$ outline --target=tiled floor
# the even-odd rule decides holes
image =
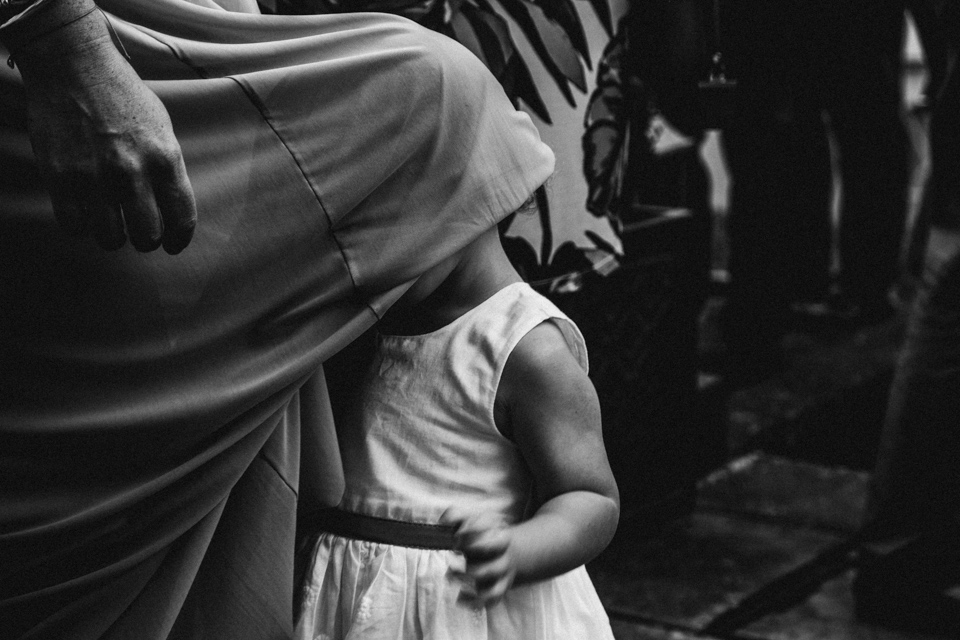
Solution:
[[[885,324],[827,338],[798,334],[791,338],[788,372],[757,387],[736,391],[725,398],[731,461],[699,482],[695,509],[654,537],[622,538],[589,567],[619,640],[920,640],[926,636],[901,633],[857,621],[850,587],[860,553],[854,538],[863,512],[882,404],[900,337],[900,322],[893,320]]]

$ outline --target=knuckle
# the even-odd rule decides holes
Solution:
[[[150,163],[153,170],[165,176],[169,176],[176,175],[179,171],[182,155],[181,149],[178,143],[175,141],[161,142],[152,148],[150,155]]]
[[[142,173],[143,163],[139,155],[126,148],[111,148],[104,156],[104,164],[120,176],[128,178]]]

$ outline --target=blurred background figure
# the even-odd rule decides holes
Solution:
[[[708,174],[698,153],[706,131],[698,106],[698,81],[705,77],[709,61],[709,6],[698,0],[666,1],[642,0],[633,4],[618,24],[615,34],[604,50],[597,73],[597,86],[587,107],[584,138],[585,168],[589,189],[587,208],[594,215],[629,221],[634,209],[648,205],[690,208],[705,227],[709,228]]]
[[[789,325],[791,306],[839,315],[859,325],[881,320],[893,313],[888,294],[899,274],[899,254],[905,223],[908,174],[906,136],[901,116],[900,59],[904,25],[904,1],[772,2],[746,0],[721,4],[720,31],[729,73],[737,80],[737,101],[732,121],[723,134],[732,184],[728,226],[730,291],[722,322],[730,376],[758,379],[777,371],[782,363],[780,341]],[[835,282],[831,271],[833,256],[831,137],[834,143],[842,196],[838,229],[839,270]]]
[[[925,208],[930,226],[920,284],[910,309],[906,336],[892,385],[863,533],[874,543],[893,543],[890,552],[882,545],[864,561],[854,586],[858,614],[863,618],[891,626],[931,632],[955,633],[960,627],[960,605],[955,598],[946,597],[944,592],[960,581],[960,466],[957,461],[960,454],[960,76],[957,65],[960,48],[960,4],[931,2],[936,23],[926,26],[945,47],[944,78],[931,77],[932,114],[930,123],[931,173],[926,187]]]

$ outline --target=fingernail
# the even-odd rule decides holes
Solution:
[[[189,240],[164,238],[162,245],[166,253],[170,255],[177,255],[185,249],[189,242]]]
[[[134,247],[136,251],[143,253],[153,251],[161,246],[161,237],[147,239],[147,242],[135,242],[131,237],[131,243]]]
[[[188,228],[164,234],[162,241],[163,247],[166,252],[171,255],[175,255],[179,253],[188,246],[192,239],[194,232],[194,226],[192,225]]]

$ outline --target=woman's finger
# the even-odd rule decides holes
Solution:
[[[97,184],[90,184],[80,195],[82,209],[87,226],[92,230],[95,240],[102,249],[112,251],[120,248],[126,243],[126,235],[124,229],[122,209],[118,201],[104,197],[104,193]]]
[[[158,164],[154,171],[153,191],[162,221],[162,244],[166,252],[172,255],[181,252],[192,240],[198,217],[194,193],[186,169],[182,156],[178,147],[174,158],[168,158]]]
[[[127,171],[117,171],[110,177],[111,188],[109,192],[119,201],[130,242],[137,251],[148,252],[157,249],[161,244],[163,227],[151,187],[139,171],[131,169]]]
[[[44,175],[44,181],[51,198],[55,219],[68,235],[73,236],[81,235],[87,228],[83,206],[79,196],[78,179],[69,174],[62,174],[53,176]]]

